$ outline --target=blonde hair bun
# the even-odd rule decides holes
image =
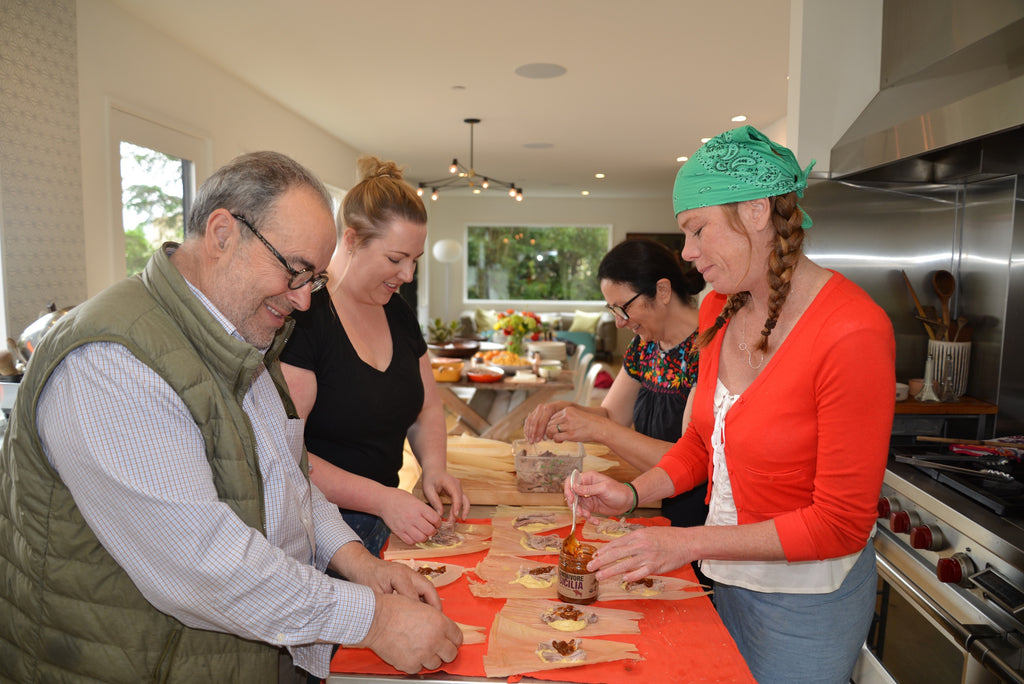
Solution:
[[[365,180],[373,178],[380,178],[384,177],[399,180],[403,179],[403,169],[397,165],[394,161],[386,161],[374,156],[362,156],[357,161],[357,166],[360,180]]]

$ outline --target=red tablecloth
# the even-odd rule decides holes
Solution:
[[[579,667],[528,673],[523,676],[552,681],[617,684],[623,681],[672,682],[731,682],[754,683],[754,679],[707,596],[681,600],[661,600],[645,599],[599,602],[594,605],[638,611],[645,615],[639,624],[642,634],[595,637],[635,643],[643,660],[592,664]],[[494,617],[504,604],[504,599],[480,598],[472,596],[466,575],[454,583],[437,590],[443,601],[445,614],[457,622],[484,627],[489,630]],[[331,673],[399,675],[403,674],[382,661],[369,649],[338,649],[331,665]],[[487,650],[486,643],[460,647],[458,658],[440,668],[443,672],[460,676],[484,677],[483,657]],[[468,575],[485,556],[486,551],[436,559],[465,567]],[[670,575],[696,581],[692,570],[688,564]],[[664,518],[638,518],[629,522],[658,525],[668,524]],[[557,564],[557,556],[533,558]]]

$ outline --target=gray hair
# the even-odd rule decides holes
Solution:
[[[310,171],[287,156],[276,152],[262,151],[240,155],[216,171],[198,188],[185,231],[185,238],[203,236],[210,215],[219,208],[224,208],[234,214],[242,214],[255,225],[259,225],[263,219],[273,208],[277,200],[290,189],[297,187],[308,187],[318,193],[327,211],[333,213],[332,199],[325,186]],[[250,237],[247,231],[242,231],[246,238]]]

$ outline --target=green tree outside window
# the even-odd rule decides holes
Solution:
[[[596,276],[598,265],[610,246],[611,226],[468,226],[467,231],[467,272],[466,297],[470,300],[502,300],[525,301],[547,300],[566,301],[596,301],[602,299]]]
[[[188,161],[169,156],[160,152],[126,142],[121,142],[122,214],[125,235],[126,269],[128,276],[141,272],[152,254],[164,241],[182,242],[184,233],[184,200]]]

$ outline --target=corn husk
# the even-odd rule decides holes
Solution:
[[[676,577],[653,575],[649,577],[663,581],[662,590],[658,593],[646,595],[624,589],[621,577],[599,582],[598,597],[600,601],[629,600],[667,600],[690,599],[711,594],[711,591],[705,591],[703,586],[698,583]]]
[[[471,593],[479,597],[504,598],[557,598],[557,577],[549,586],[537,587],[529,587],[514,581],[520,576],[520,569],[527,571],[537,568],[553,566],[557,571],[557,562],[542,562],[519,557],[496,554],[491,552],[475,567],[474,572],[483,582],[470,581],[469,586]]]
[[[556,534],[542,532],[534,534],[506,527],[494,527],[492,535],[491,553],[525,557],[548,555],[558,555],[561,549],[562,537]],[[540,549],[534,549],[527,545],[527,540],[531,538],[543,538],[550,537],[550,546],[545,546]]]
[[[464,623],[456,623],[462,633],[463,637],[462,645],[480,644],[486,642],[487,638],[486,628],[481,626],[462,624]]]
[[[588,539],[593,539],[605,541],[610,541],[625,535],[629,531],[633,531],[628,529],[615,529],[635,525],[637,530],[645,526],[633,523],[628,523],[625,518],[619,519],[594,516],[584,524],[582,535]]]
[[[535,654],[539,643],[553,638],[548,631],[544,631],[511,621],[498,614],[491,627],[488,651],[483,658],[485,673],[488,677],[505,677],[538,671],[546,671],[625,659],[642,660],[634,644],[608,640],[565,636],[559,640],[575,638],[586,655],[583,661],[546,663]]]
[[[406,544],[395,534],[391,534],[387,547],[383,553],[383,558],[387,560],[435,558],[472,553],[489,549],[489,539],[491,535],[491,525],[456,523],[454,530],[463,536],[462,543],[452,546],[433,548],[423,548],[419,546]]]
[[[569,605],[560,601],[540,599],[508,599],[499,614],[509,620],[550,633],[552,638],[564,638],[622,634],[640,634],[639,621],[644,616],[640,612],[587,605],[572,606],[586,614],[594,613],[598,619],[577,631],[570,632],[557,629],[541,619],[542,615],[551,609]]]
[[[423,575],[437,588],[446,586],[458,580],[463,574],[465,570],[463,566],[427,560],[401,559],[397,559],[392,562],[400,563],[409,567],[417,571],[422,567],[427,567],[435,570],[443,566],[445,570],[442,574],[435,574]]]
[[[492,518],[492,526],[496,529],[502,528],[515,529],[529,533],[535,534],[571,525],[571,511],[565,506],[509,506],[501,505],[496,508],[495,514]],[[538,522],[517,528],[513,527],[517,519],[530,515],[541,516],[546,516],[550,518],[550,522]]]

